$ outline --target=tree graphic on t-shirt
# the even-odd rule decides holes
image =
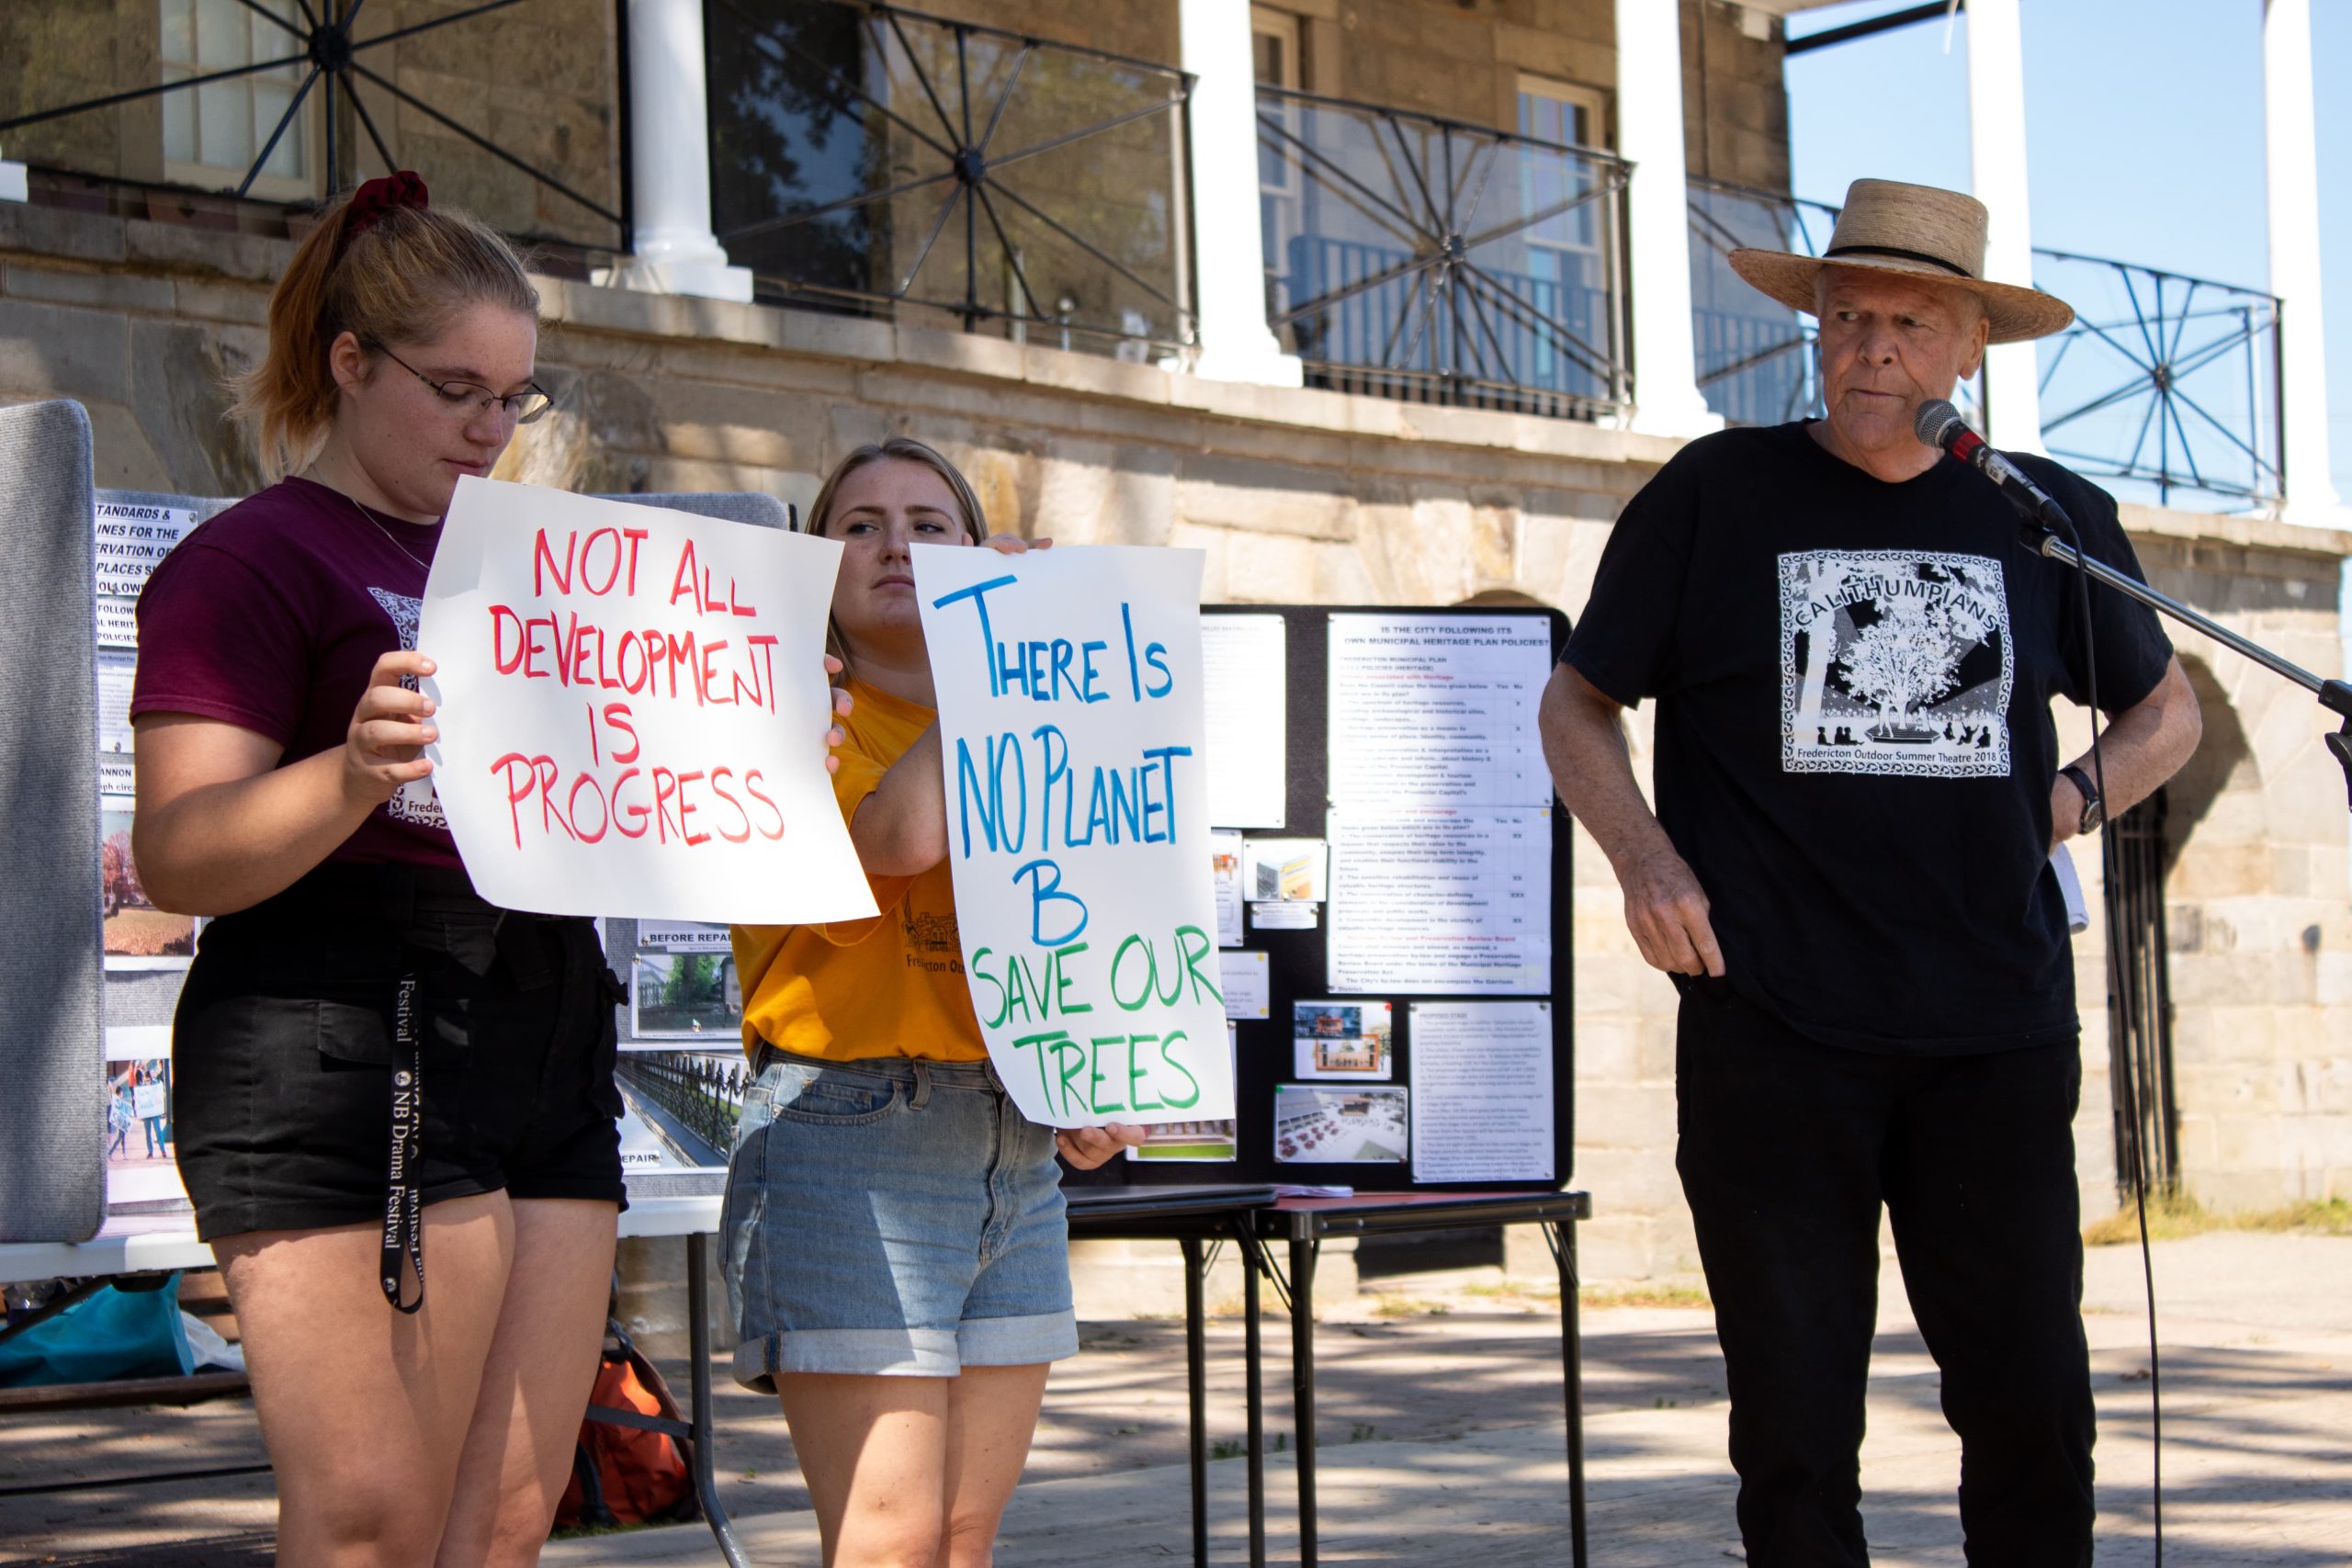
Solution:
[[[1918,600],[1876,601],[1877,619],[1858,632],[1838,656],[1838,668],[1851,692],[1877,707],[1880,720],[1873,729],[1883,737],[1892,735],[1895,723],[1916,707],[1943,696],[1952,689],[1968,641],[1974,641],[1957,622],[1965,619],[1982,636],[1974,617],[1949,609],[1936,610]]]

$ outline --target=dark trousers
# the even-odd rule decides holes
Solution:
[[[1984,1568],[2079,1568],[2092,1560],[2094,1411],[2080,1312],[2082,1258],[2071,1125],[2080,1088],[2079,1050],[2072,1044],[1926,1059],[1827,1048],[1793,1032],[1716,981],[1686,985],[1678,1037],[1679,1168],[1691,1209],[1729,1378],[1731,1459],[1741,1480],[1737,1513],[1751,1568],[1856,1568],[1870,1562],[1860,1511],[1859,1456],[1876,1310],[1881,1203],[1888,1212],[1915,1317],[1941,1373],[1942,1410],[1963,1443],[1959,1504],[1969,1563]]]

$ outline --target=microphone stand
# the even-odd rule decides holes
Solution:
[[[2048,525],[2024,499],[2004,487],[2001,491],[2021,513],[2023,540],[2035,553],[2073,567],[2088,577],[2197,631],[2314,694],[2321,707],[2343,720],[2338,728],[2324,737],[2327,747],[2346,773],[2348,802],[2352,802],[2352,684],[2341,679],[2323,679],[2143,582],[2084,553]]]

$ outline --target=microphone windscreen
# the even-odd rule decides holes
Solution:
[[[1939,399],[1927,400],[1920,405],[1915,420],[1915,434],[1922,443],[1943,450],[1957,428],[1964,428],[1964,421],[1950,400]]]

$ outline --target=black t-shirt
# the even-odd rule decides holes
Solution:
[[[2047,860],[2051,789],[2061,755],[2049,700],[2087,697],[2076,590],[2069,569],[2027,551],[2009,504],[1982,477],[1952,461],[1894,485],[1829,455],[1801,423],[1724,432],[1690,444],[1627,505],[1604,552],[1588,606],[1562,656],[1598,689],[1624,705],[1657,697],[1655,784],[1659,819],[1707,893],[1729,980],[1742,996],[1815,1040],[1850,1048],[1928,1055],[1998,1050],[2072,1039],[2077,1027],[2063,897]],[[2113,714],[2154,691],[2172,651],[2153,612],[2093,583],[2091,598],[2099,705]],[[2020,465],[2070,513],[2089,555],[2140,575],[2110,497],[2054,464],[2028,457]]]

